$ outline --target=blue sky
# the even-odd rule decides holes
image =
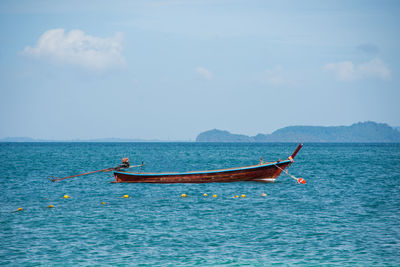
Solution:
[[[292,125],[349,125],[355,122],[370,120],[400,127],[400,87],[399,74],[400,68],[399,1],[232,1],[218,0],[190,1],[61,1],[5,1],[0,2],[0,126],[0,137],[21,136],[49,139],[84,139],[110,137],[175,140],[192,140],[202,131],[215,128],[243,134],[269,133],[281,127]]]

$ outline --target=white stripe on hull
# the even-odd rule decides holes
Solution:
[[[266,182],[275,182],[276,178],[262,178],[258,179],[253,180],[255,181]]]

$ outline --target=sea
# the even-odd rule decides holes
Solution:
[[[283,174],[273,183],[249,182],[195,184],[149,184],[109,183],[114,180],[112,173],[100,173],[52,182],[49,177],[62,177],[117,166],[123,157],[128,157],[132,165],[144,163],[143,172],[174,171],[191,171],[235,167],[257,164],[262,156],[264,162],[288,158],[298,144],[289,143],[83,143],[0,143],[0,265],[19,266],[256,266],[285,265],[316,266],[400,266],[400,144],[357,144],[305,143],[287,173],[306,180],[306,184],[299,184],[290,176]]]

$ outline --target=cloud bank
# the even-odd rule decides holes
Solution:
[[[26,46],[23,52],[24,55],[39,59],[46,59],[58,64],[62,64],[77,65],[92,70],[103,70],[123,65],[125,64],[125,59],[122,53],[122,33],[117,33],[114,37],[108,38],[100,38],[85,34],[82,30],[72,30],[66,33],[64,29],[51,29],[42,34],[34,47]]]
[[[388,67],[384,63],[381,59],[375,58],[370,61],[360,64],[356,65],[350,61],[346,61],[326,64],[323,68],[327,71],[332,72],[336,76],[337,80],[342,81],[352,81],[370,78],[377,78],[386,81],[390,79],[391,73]]]
[[[203,78],[207,80],[209,80],[213,78],[213,76],[212,72],[208,70],[205,68],[201,67],[197,67],[196,69],[196,73],[202,77]]]

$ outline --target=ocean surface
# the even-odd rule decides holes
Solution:
[[[400,265],[400,144],[305,144],[288,173],[307,179],[307,185],[298,184],[289,176],[282,174],[275,183],[240,182],[235,183],[184,184],[112,184],[112,173],[99,173],[52,183],[47,176],[61,177],[118,165],[123,157],[129,157],[132,164],[146,163],[144,171],[185,171],[223,168],[257,164],[261,156],[266,161],[286,159],[298,144],[210,143],[0,143],[0,265],[67,265],[201,266],[263,266],[277,263],[307,265]],[[69,199],[62,198],[67,194]]]

